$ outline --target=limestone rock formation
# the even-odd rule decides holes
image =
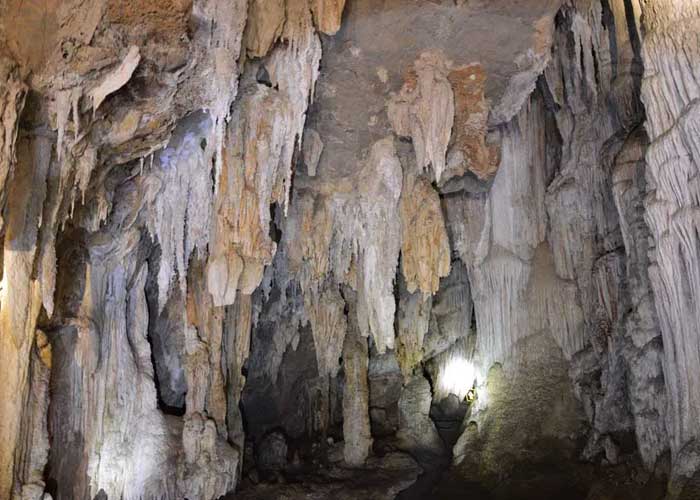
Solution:
[[[399,430],[397,434],[401,448],[411,451],[419,456],[441,456],[444,445],[434,425],[429,416],[431,400],[430,383],[423,376],[415,376],[407,382],[399,403]]]
[[[343,413],[344,459],[347,464],[354,466],[362,466],[370,454],[372,442],[369,415],[368,365],[367,342],[357,335],[357,329],[353,332],[346,337],[343,351],[343,355],[346,379],[343,396]]]
[[[0,500],[188,498],[444,498],[485,494],[500,498],[694,498],[700,490],[700,232],[697,215],[700,208],[700,9],[694,0],[389,0],[0,0]]]
[[[498,159],[499,151],[496,145],[487,143],[488,130],[489,104],[485,98],[486,75],[482,66],[476,62],[466,66],[453,69],[448,76],[454,92],[455,120],[450,148],[447,159],[448,177],[463,175],[469,170],[482,179],[487,179],[493,176],[498,166]]]
[[[394,130],[397,135],[411,138],[414,145],[418,167],[424,170],[431,165],[438,183],[445,168],[447,148],[451,135],[454,118],[454,93],[448,78],[450,64],[441,53],[426,52],[421,55],[407,75],[406,80],[399,94],[389,103],[388,114]]]
[[[401,262],[408,292],[412,293],[418,289],[424,294],[433,294],[439,290],[439,279],[447,275],[450,270],[450,246],[444,223],[438,195],[425,178],[419,178],[413,181],[406,182],[402,193],[401,206],[402,236]]]

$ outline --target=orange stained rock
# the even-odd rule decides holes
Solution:
[[[457,148],[462,153],[463,159],[458,165],[448,165],[449,173],[447,177],[463,175],[469,170],[482,179],[487,179],[493,177],[498,169],[499,157],[499,151],[497,145],[489,145],[486,141],[489,104],[485,97],[484,91],[487,78],[483,67],[478,62],[468,65],[453,69],[448,76],[454,92],[455,107],[455,116],[452,134],[453,147]]]
[[[438,290],[440,278],[448,275],[450,268],[450,246],[438,195],[427,179],[420,177],[412,181],[406,181],[400,207],[402,230],[402,268],[408,291],[412,293],[418,289],[426,295],[433,294]]]

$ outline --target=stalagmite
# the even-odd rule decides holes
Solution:
[[[47,138],[30,136],[19,139],[17,145],[17,163],[12,181],[13,188],[8,193],[7,202],[9,206],[28,207],[27,213],[11,212],[5,223],[3,262],[2,295],[0,299],[0,357],[3,361],[5,377],[0,385],[0,407],[2,416],[0,426],[0,439],[4,444],[0,452],[0,496],[9,498],[13,492],[13,471],[24,464],[15,464],[15,451],[23,444],[19,441],[27,398],[31,389],[29,385],[30,354],[35,341],[37,316],[41,305],[41,283],[32,277],[32,269],[37,250],[38,238],[38,226],[46,193],[44,188],[34,191],[34,186],[44,186],[51,161],[51,143]],[[15,489],[22,486],[15,484]]]
[[[26,455],[19,475],[21,487],[20,492],[14,494],[21,499],[27,499],[42,498],[45,489],[44,472],[50,447],[50,437],[48,432],[47,421],[49,398],[49,383],[52,359],[51,347],[49,341],[44,332],[37,330],[35,344],[32,349],[30,365],[30,376],[29,383],[32,389],[29,395],[24,417],[26,421],[20,438],[23,442],[20,446]]]
[[[343,356],[343,365],[346,379],[343,395],[343,429],[344,443],[343,454],[345,462],[351,466],[362,466],[370,454],[372,443],[369,414],[368,359],[367,340],[361,337],[357,329],[356,321],[350,320],[349,331],[345,338],[342,352]]]
[[[414,453],[437,456],[441,456],[444,445],[429,415],[431,399],[431,391],[429,382],[420,374],[410,379],[402,393],[399,403],[399,430],[397,435],[401,448],[410,450]]]
[[[4,0],[0,7],[0,500],[290,498],[449,498],[453,496],[596,498],[696,498],[700,489],[700,342],[699,160],[700,156],[700,10],[692,0],[453,1],[295,0],[65,0]]]

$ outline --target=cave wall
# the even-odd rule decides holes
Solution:
[[[700,233],[695,225],[699,141],[700,11],[692,0],[451,1],[289,0],[28,1],[0,0],[0,232],[3,241],[0,304],[0,498],[141,498],[216,498],[236,488],[251,451],[274,431],[292,442],[342,440],[344,462],[362,467],[385,438],[396,437],[399,448],[420,457],[450,454],[430,414],[435,405],[456,401],[461,424],[454,449],[455,471],[493,477],[519,462],[518,449],[550,446],[570,459],[612,464],[631,453],[650,471],[670,457],[672,495],[700,469],[698,305]],[[523,419],[529,419],[526,441],[511,439]],[[472,386],[478,395],[466,411],[461,403]]]
[[[593,2],[577,2],[564,6],[556,16],[552,58],[538,82],[537,89],[519,115],[502,130],[501,165],[488,197],[481,200],[482,225],[458,226],[455,236],[464,261],[472,263],[471,282],[478,327],[477,344],[485,371],[494,363],[517,357],[519,341],[537,333],[552,336],[563,357],[569,361],[571,379],[591,427],[584,456],[598,455],[610,435],[634,431],[641,457],[650,468],[668,447],[664,418],[666,410],[661,359],[661,335],[649,295],[648,261],[643,249],[649,233],[639,215],[645,187],[638,179],[639,149],[644,147],[643,110],[638,101],[641,72],[639,37],[632,13],[622,5]],[[465,220],[475,201],[449,199],[454,221]]]
[[[695,179],[699,163],[697,124],[698,65],[694,62],[698,49],[696,36],[699,14],[698,6],[688,2],[662,2],[658,4],[643,4],[641,23],[645,34],[642,40],[644,75],[642,82],[642,101],[647,113],[646,130],[650,139],[646,153],[648,194],[644,199],[644,215],[651,232],[649,275],[655,299],[655,304],[663,336],[664,373],[668,397],[667,426],[675,466],[679,479],[692,474],[697,464],[696,438],[698,434],[697,405],[697,372],[694,358],[698,353],[696,332],[697,318],[697,265],[698,235],[693,216],[697,207]]]

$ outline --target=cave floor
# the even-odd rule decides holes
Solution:
[[[523,500],[546,499],[589,500],[662,500],[665,496],[665,479],[645,472],[635,464],[628,464],[605,467],[579,463],[558,463],[556,464],[520,465],[507,477],[496,480],[482,482],[477,480],[466,479],[459,469],[451,468],[437,480],[429,491],[420,491],[415,495],[411,494],[412,487],[401,494],[400,500],[415,500],[431,498],[446,500],[468,499],[473,500]]]
[[[415,482],[423,470],[411,456],[404,452],[393,451],[381,456],[371,456],[363,467],[350,468],[342,464],[342,443],[338,443],[326,450],[327,454],[317,456],[311,461],[295,465],[290,465],[283,470],[262,471],[248,472],[240,483],[235,495],[229,498],[239,500],[323,500],[327,499],[340,500],[353,500],[359,498],[374,500],[394,499],[402,491],[407,489]]]
[[[235,496],[236,500],[386,500],[395,498],[399,500],[533,500],[537,499],[588,500],[660,500],[665,497],[666,485],[664,476],[646,473],[638,463],[631,462],[613,466],[603,466],[567,461],[519,465],[505,477],[484,479],[466,477],[464,467],[450,466],[442,461],[429,464],[420,459],[420,467],[406,453],[394,452],[381,457],[373,457],[364,468],[349,469],[339,464],[319,463],[313,466],[262,475],[254,484],[249,477],[243,480]]]

